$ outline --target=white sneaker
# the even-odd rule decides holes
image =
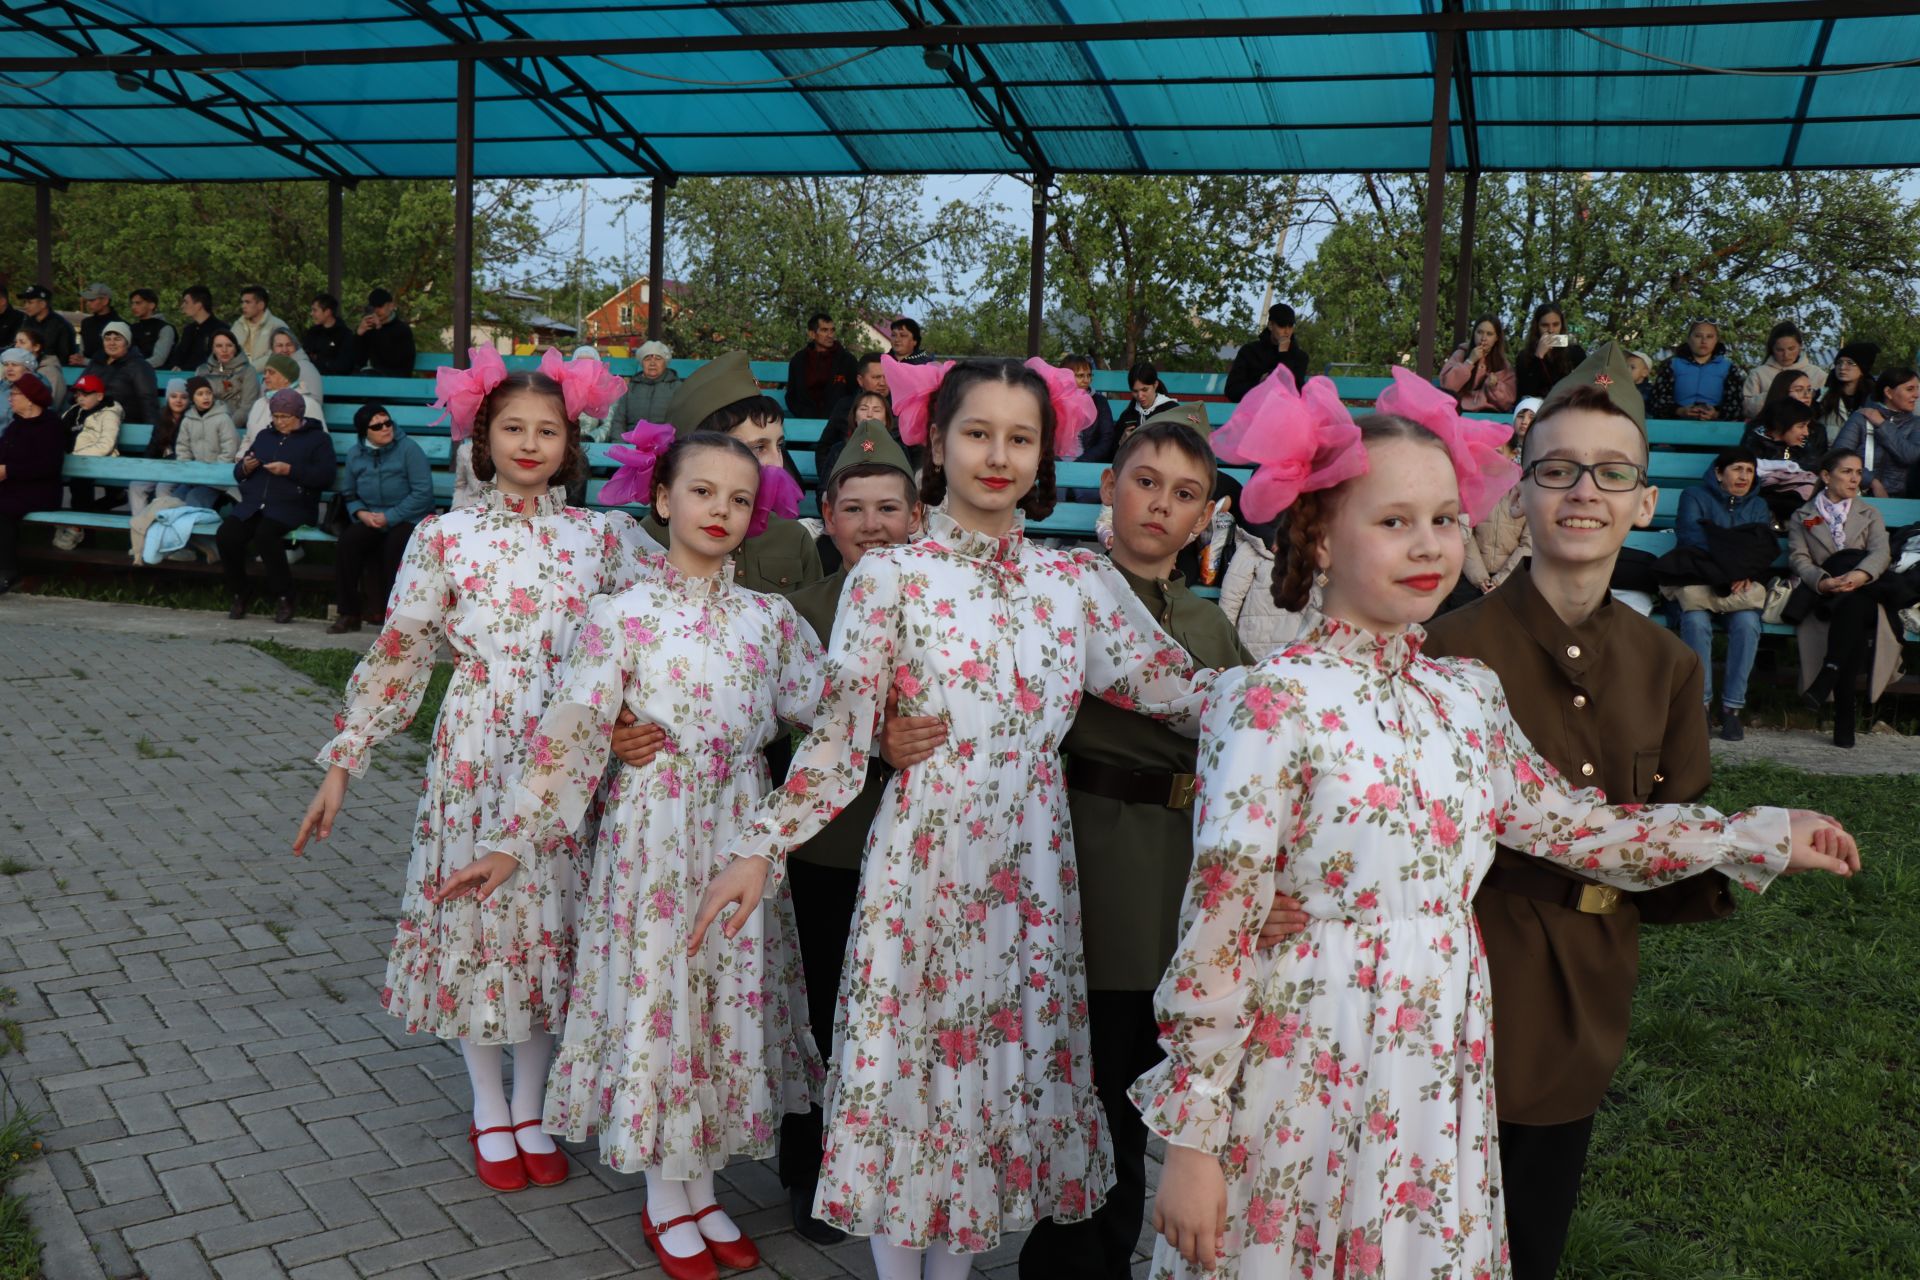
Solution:
[[[83,537],[83,532],[78,526],[60,526],[56,530],[52,540],[55,547],[64,551],[72,551],[80,545]]]

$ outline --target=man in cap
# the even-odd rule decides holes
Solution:
[[[638,422],[666,423],[668,411],[680,387],[680,377],[669,365],[672,350],[663,342],[651,339],[638,348],[638,369],[628,378],[628,387],[610,410],[608,424],[611,438],[621,436]]]
[[[69,356],[66,362],[71,365],[85,365],[100,358],[103,354],[100,338],[103,328],[110,323],[124,323],[112,306],[111,289],[103,282],[93,282],[80,292],[80,299],[85,315],[81,323],[79,334],[80,350]]]
[[[820,311],[809,318],[807,329],[809,342],[790,359],[786,389],[787,409],[797,418],[824,418],[834,402],[852,389],[855,372],[854,357],[837,340],[835,322],[829,314]]]
[[[9,286],[5,279],[0,279],[0,350],[10,348],[20,325],[26,321],[24,313],[12,304]]]
[[[1522,478],[1508,499],[1532,531],[1533,559],[1488,595],[1428,624],[1427,654],[1472,657],[1488,664],[1501,677],[1513,715],[1536,749],[1574,785],[1599,787],[1613,803],[1683,803],[1697,799],[1712,779],[1700,660],[1675,635],[1611,599],[1608,582],[1628,532],[1651,521],[1658,495],[1646,478],[1645,408],[1619,344],[1606,341],[1551,390],[1521,445]],[[1475,909],[1498,1011],[1494,1052],[1502,1179],[1515,1280],[1553,1280],[1574,1208],[1594,1118],[1625,1047],[1638,966],[1638,925],[1720,919],[1734,909],[1728,879],[1711,873],[1651,892],[1623,894],[1565,869],[1502,847],[1476,898]]]
[[[394,295],[385,288],[376,287],[369,293],[366,313],[357,328],[360,358],[366,371],[377,376],[406,377],[413,373],[416,354],[415,338],[409,324],[397,315]]]
[[[311,325],[302,337],[301,344],[321,375],[352,375],[360,366],[356,335],[339,320],[339,301],[332,293],[321,292],[314,295],[310,304]]]
[[[130,306],[134,319],[130,325],[134,345],[151,366],[157,369],[168,367],[177,337],[176,329],[158,310],[158,295],[153,289],[143,287],[134,289],[130,295]]]
[[[1304,384],[1308,375],[1308,352],[1293,339],[1297,315],[1286,303],[1276,303],[1269,309],[1267,326],[1260,336],[1240,348],[1227,376],[1225,392],[1228,399],[1237,402],[1270,374],[1275,367],[1285,364],[1293,375],[1296,386]]]
[[[71,363],[72,357],[78,348],[78,339],[72,325],[50,306],[51,293],[43,286],[35,285],[22,291],[19,296],[27,322],[39,329],[43,336],[43,354],[52,356],[63,365]]]
[[[86,374],[98,378],[107,394],[120,406],[126,422],[152,424],[157,421],[158,411],[157,379],[152,367],[134,344],[130,325],[116,319],[103,325],[98,336],[102,354],[87,365]]]
[[[265,370],[267,358],[272,354],[271,337],[278,328],[289,327],[269,310],[270,296],[264,285],[252,284],[241,291],[241,316],[232,323],[231,331],[242,352],[258,373]]]

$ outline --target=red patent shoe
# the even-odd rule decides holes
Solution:
[[[518,1147],[518,1153],[528,1181],[535,1186],[554,1186],[565,1182],[569,1172],[569,1165],[566,1153],[560,1150],[544,1153],[531,1152],[522,1147]],[[535,1118],[512,1126],[516,1136],[519,1130],[532,1126],[538,1127],[541,1122]]]
[[[761,1256],[754,1242],[744,1232],[734,1241],[721,1241],[704,1237],[708,1250],[718,1264],[729,1269],[748,1270],[760,1265]],[[721,1208],[717,1203],[698,1211],[691,1216],[694,1222]]]
[[[469,1140],[474,1152],[476,1174],[483,1184],[496,1191],[511,1192],[523,1189],[528,1185],[527,1174],[516,1145],[516,1156],[512,1159],[495,1161],[481,1156],[478,1150],[478,1138],[488,1134],[498,1133],[513,1134],[510,1126],[495,1126],[481,1131],[470,1124]]]
[[[670,1220],[657,1229],[643,1207],[641,1223],[645,1240],[653,1250],[669,1280],[717,1280],[718,1272],[710,1248],[690,1257],[678,1257],[663,1246],[660,1237],[662,1232],[683,1224],[695,1222],[694,1215],[686,1215]]]

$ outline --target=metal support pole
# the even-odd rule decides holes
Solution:
[[[650,197],[651,221],[649,236],[648,310],[647,334],[650,341],[662,339],[665,316],[664,279],[664,247],[667,185],[663,179],[657,177],[652,180]]]
[[[1444,210],[1444,187],[1450,140],[1451,90],[1454,41],[1450,34],[1435,39],[1434,101],[1425,221],[1425,245],[1418,343],[1417,372],[1423,377],[1432,377],[1435,371],[1435,352],[1438,311],[1440,243]]]
[[[51,291],[53,287],[51,184],[41,181],[36,187],[37,270],[36,283],[42,288]]]
[[[1038,356],[1041,351],[1041,341],[1049,192],[1052,174],[1034,173],[1033,178],[1030,287],[1028,339],[1028,356]]]
[[[456,170],[454,195],[455,235],[452,292],[452,351],[455,367],[467,367],[471,334],[474,155],[474,103],[475,87],[474,64],[470,59],[458,63],[456,125]]]
[[[343,233],[343,187],[339,179],[329,179],[328,184],[328,202],[327,215],[328,237],[328,291],[337,301],[343,289],[343,268],[344,256]]]
[[[1477,192],[1481,175],[1477,169],[1470,169],[1466,172],[1461,219],[1461,231],[1457,267],[1457,288],[1454,332],[1470,342],[1471,338],[1468,327],[1472,320],[1470,313],[1472,302],[1474,254],[1476,228]]]

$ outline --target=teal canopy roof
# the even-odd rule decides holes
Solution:
[[[1233,0],[675,0],[622,4],[561,0],[515,5],[468,0],[89,0],[24,2],[0,8],[0,179],[106,181],[449,177],[455,172],[457,58],[474,59],[477,177],[1016,172],[1327,172],[1427,168],[1438,50],[1451,43],[1449,167],[1494,170],[1688,170],[1910,166],[1920,161],[1920,65],[1809,78],[1808,68],[1854,69],[1920,53],[1920,17],[1868,0],[1747,0],[1739,5],[1591,0]],[[1673,63],[1774,72],[1766,75],[1718,75]]]

